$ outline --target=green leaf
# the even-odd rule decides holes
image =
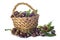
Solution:
[[[42,28],[42,26],[37,26],[37,28]]]
[[[53,21],[50,22],[46,25],[48,29],[46,30],[43,29],[42,31],[42,27],[44,26],[38,26],[38,28],[40,28],[42,32],[49,32],[54,29],[54,26],[51,26],[52,22]]]
[[[54,29],[54,26],[52,26],[46,31],[48,32]]]
[[[26,16],[28,17],[30,14],[31,10],[29,9],[29,10],[25,12],[27,12]]]
[[[47,32],[51,31],[52,30],[51,23],[52,25],[52,21],[47,24],[48,29]]]
[[[52,23],[52,21],[48,23],[47,26],[50,27]]]
[[[37,14],[37,12],[39,10],[35,10]]]
[[[46,33],[48,31],[42,30],[41,31],[42,33]]]
[[[56,34],[51,34],[46,32],[45,35],[51,37],[52,36],[56,36]]]

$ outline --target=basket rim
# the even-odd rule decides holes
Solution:
[[[14,18],[30,18],[35,17],[40,15],[38,14],[34,15],[36,16],[28,17],[11,17]]]

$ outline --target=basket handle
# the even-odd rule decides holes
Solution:
[[[17,6],[21,5],[26,5],[34,11],[35,14],[36,12],[37,11],[28,4],[23,2],[20,2],[22,3],[18,3],[17,5],[16,4],[13,10],[13,14],[15,10],[16,10]]]

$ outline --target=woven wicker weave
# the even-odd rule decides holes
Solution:
[[[22,5],[20,4],[27,5],[29,7],[35,12],[36,16],[28,17],[21,17],[23,18],[19,17],[18,18],[14,17],[12,18],[14,25],[14,27],[18,28],[20,31],[21,29],[21,31],[26,33],[27,32],[31,29],[35,27],[37,27],[38,23],[38,21],[39,15],[37,14],[36,13],[35,9],[34,9],[29,5],[26,3],[18,3],[13,10],[13,14],[17,6]]]

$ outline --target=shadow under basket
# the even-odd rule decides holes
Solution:
[[[27,33],[25,32],[29,32],[32,28],[37,27],[38,23],[39,15],[37,13],[35,16],[29,17],[14,17],[12,18],[14,26],[15,27],[22,32]],[[32,9],[34,11],[35,11],[31,6],[26,3],[18,3],[13,10],[14,13],[14,11],[18,5],[22,4],[26,5]]]

